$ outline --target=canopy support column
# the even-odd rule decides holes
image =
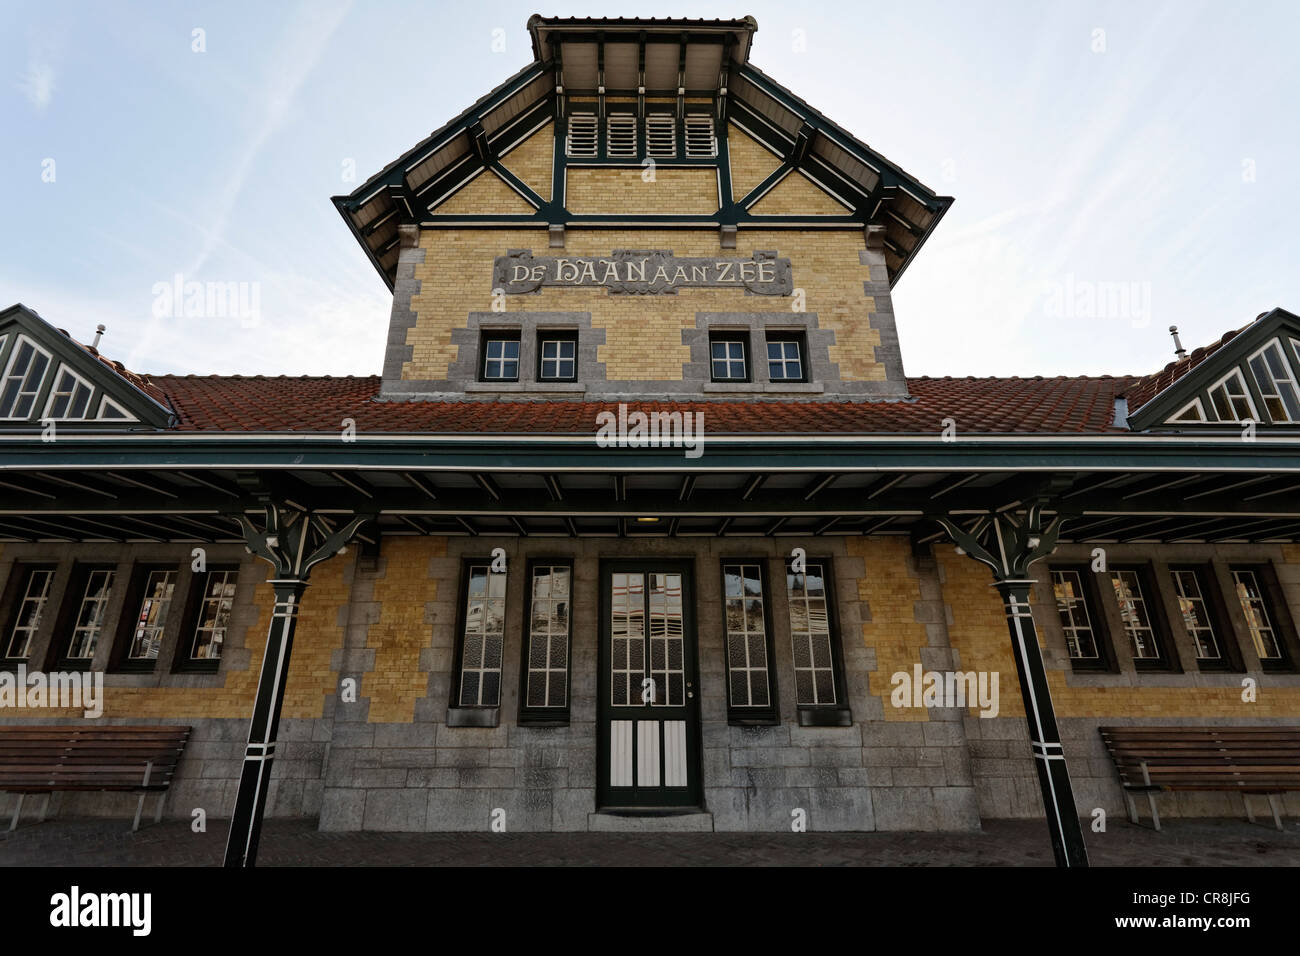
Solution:
[[[274,606],[251,717],[248,738],[224,860],[226,867],[250,867],[255,865],[297,619],[311,567],[342,551],[367,516],[350,517],[335,527],[323,517],[277,502],[266,502],[265,521],[256,523],[243,513],[232,516],[239,522],[249,550],[273,566]]]
[[[1043,501],[1034,501],[1018,512],[1001,512],[980,516],[969,529],[961,527],[951,515],[933,516],[962,552],[990,568],[994,577],[993,587],[1001,594],[1027,719],[1032,753],[1040,785],[1056,863],[1060,867],[1087,867],[1088,857],[1046,676],[1044,664],[1031,611],[1029,566],[1054,551],[1063,516],[1059,514],[1044,523]]]

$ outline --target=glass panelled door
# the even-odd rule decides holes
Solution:
[[[698,689],[691,562],[661,560],[657,561],[610,561],[602,566],[598,766],[598,802],[601,807],[650,808],[697,807],[701,801]]]

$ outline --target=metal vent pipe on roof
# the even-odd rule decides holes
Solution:
[[[103,323],[96,326],[96,333],[91,347],[97,349],[99,345],[102,336],[106,330],[106,327]]]
[[[1169,331],[1174,340],[1176,357],[1181,360],[1187,356],[1187,352],[1182,345],[1179,338],[1177,326],[1170,326]]]

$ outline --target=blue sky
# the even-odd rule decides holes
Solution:
[[[1296,228],[1300,220],[1300,59],[1293,54],[1300,14],[1296,4],[972,2],[803,4],[751,2],[737,7],[655,9],[658,14],[757,18],[753,62],[955,204],[894,291],[906,370],[913,375],[1050,375],[1150,372],[1173,358],[1167,326],[1177,324],[1188,347],[1206,343],[1277,305],[1300,313]],[[0,6],[0,168],[7,186],[0,305],[20,300],[85,342],[105,323],[104,352],[141,371],[160,373],[378,374],[390,306],[387,290],[328,200],[355,187],[343,177],[350,161],[362,181],[529,61],[528,15],[628,15],[650,11],[588,2],[552,9],[514,3],[5,3]],[[259,294],[257,321],[155,315],[156,287],[180,273],[188,280],[249,283]],[[504,31],[505,51],[492,52],[495,30]]]

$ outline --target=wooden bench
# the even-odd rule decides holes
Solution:
[[[1130,822],[1139,823],[1134,794],[1146,793],[1155,830],[1161,830],[1154,794],[1164,791],[1235,791],[1241,793],[1248,822],[1255,822],[1248,796],[1266,794],[1277,829],[1283,829],[1278,797],[1285,792],[1300,791],[1300,728],[1259,726],[1243,727],[1130,727],[1102,727],[1098,728],[1118,772],[1127,803]]]
[[[140,793],[132,829],[137,830],[147,794],[159,794],[155,822],[160,822],[164,799],[192,728],[185,726],[12,726],[0,727],[0,790],[17,794],[18,800],[9,829],[16,830],[25,797],[29,794],[45,794],[40,820],[44,822],[53,791],[110,791]]]

